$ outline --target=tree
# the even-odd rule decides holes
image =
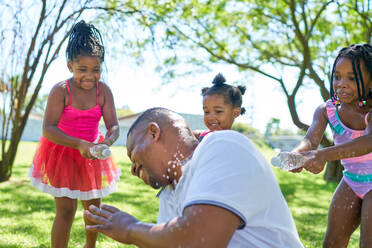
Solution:
[[[247,124],[238,122],[235,122],[232,127],[232,130],[234,130],[238,132],[247,134],[261,136],[260,131],[256,129]]]
[[[282,129],[280,126],[280,119],[276,118],[271,118],[269,122],[266,125],[265,135],[266,137],[273,136],[280,136],[278,135],[291,136],[295,135],[297,134],[288,129]]]
[[[298,93],[309,87],[317,87],[321,96],[324,100],[330,99],[328,91],[331,65],[338,49],[351,43],[371,42],[372,18],[370,0],[337,1],[333,0],[305,1],[291,0],[220,0],[208,1],[186,0],[176,0],[163,2],[141,1],[130,3],[145,8],[151,13],[143,17],[142,25],[150,27],[154,32],[158,32],[157,40],[151,40],[151,44],[155,43],[160,47],[173,50],[163,58],[164,64],[161,68],[165,76],[172,77],[178,75],[177,65],[182,64],[184,70],[186,63],[200,66],[207,60],[213,63],[225,63],[233,65],[245,72],[257,73],[277,82],[287,100],[288,109],[295,125],[302,130],[307,130],[309,125],[303,122],[297,113]],[[326,180],[339,180],[341,175],[340,164],[332,165],[326,171]],[[325,137],[322,141],[322,146],[329,146],[333,143]],[[288,72],[297,76],[294,80],[285,78]],[[188,52],[178,53],[187,48]]]
[[[83,1],[69,1],[65,0],[57,1],[17,1],[1,1],[0,6],[0,53],[3,58],[0,62],[1,122],[1,150],[0,173],[0,183],[10,178],[15,157],[19,142],[31,110],[37,100],[45,74],[52,63],[58,55],[63,44],[67,38],[75,21],[85,12],[89,10],[96,10],[95,15],[104,12],[111,16],[114,9],[103,5],[102,1],[87,0]],[[129,16],[133,14],[133,10],[119,9],[114,12]],[[10,141],[6,140],[10,137]]]
[[[33,112],[43,115],[45,110],[46,105],[48,98],[49,95],[48,94],[44,94],[42,95],[37,97],[35,101],[33,106],[32,111]],[[28,93],[25,99],[26,104],[24,105],[27,106],[27,104],[31,99],[33,95],[33,93]]]
[[[127,106],[122,106],[121,108],[117,108],[116,111],[117,116],[118,118],[121,117],[133,114],[133,111]]]
[[[276,136],[279,132],[280,128],[280,119],[276,118],[271,118],[269,122],[268,122],[266,126],[265,135],[266,137],[271,136],[275,134]]]

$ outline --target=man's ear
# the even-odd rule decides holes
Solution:
[[[72,63],[73,62],[69,61],[67,62],[67,66],[70,72],[72,72]]]
[[[238,117],[241,113],[241,107],[234,107],[233,111],[233,115],[234,119]]]
[[[159,125],[155,122],[151,122],[150,124],[149,122],[148,129],[148,135],[150,135],[150,138],[154,141],[152,142],[157,142],[159,140],[160,136],[160,129]]]

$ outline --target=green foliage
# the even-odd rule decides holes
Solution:
[[[238,122],[235,122],[232,127],[232,131],[233,130],[237,131],[241,133],[252,134],[260,134],[258,129],[256,129],[247,124]]]
[[[128,106],[124,106],[120,108],[118,108],[116,109],[116,113],[118,118],[129,115],[133,114],[133,112]]]
[[[1,133],[1,145],[2,155],[0,163],[0,182],[8,180],[11,176],[16,152],[25,126],[32,110],[40,113],[44,111],[46,96],[38,97],[46,73],[53,62],[58,56],[64,43],[68,38],[75,21],[81,18],[83,13],[89,10],[96,10],[86,17],[93,19],[101,13],[105,12],[108,17],[114,12],[122,12],[118,9],[112,9],[104,8],[105,2],[99,1],[40,1],[36,2],[28,1],[0,1],[0,53],[4,59],[0,60],[0,91],[4,94],[0,95],[2,103],[0,109],[3,118]],[[10,145],[5,149],[6,137],[10,137]]]
[[[271,118],[267,124],[266,125],[265,135],[266,137],[269,136],[288,135],[294,135],[297,134],[288,129],[284,129],[280,128],[280,119],[276,118]],[[298,133],[301,134],[305,132],[306,131],[302,131]]]
[[[265,140],[263,136],[259,131],[259,130],[254,128],[247,124],[243,123],[235,122],[232,127],[232,130],[242,133],[248,136],[251,141],[261,150],[270,149],[269,146]]]
[[[15,163],[13,177],[8,181],[0,184],[0,247],[26,248],[45,247],[50,247],[50,233],[55,213],[53,197],[30,187],[27,174],[36,146],[36,142],[21,142]],[[326,227],[328,209],[332,195],[337,185],[333,183],[328,183],[323,180],[322,174],[314,175],[306,172],[295,174],[272,168],[279,182],[282,191],[293,215],[301,240],[306,248],[317,248],[321,246]],[[158,206],[156,195],[157,191],[152,189],[137,178],[130,175],[130,162],[123,147],[113,147],[112,151],[123,173],[116,193],[103,198],[104,203],[113,205],[132,214],[144,222],[156,222]],[[83,246],[85,237],[81,204],[78,209],[71,232],[69,247],[74,248]],[[97,247],[111,248],[116,247],[134,247],[119,244],[106,237],[99,235]],[[275,155],[274,151],[267,146],[258,147],[268,160]],[[359,247],[359,229],[352,236],[349,247]]]
[[[43,115],[45,111],[47,100],[49,95],[47,94],[43,94],[45,95],[39,96],[37,97],[33,107],[33,112]],[[25,101],[27,105],[30,100],[31,100],[32,94],[28,94],[27,93]]]
[[[344,0],[337,1],[321,0],[317,1],[273,0],[216,0],[212,1],[196,0],[150,1],[118,1],[108,1],[115,2],[117,6],[130,4],[132,8],[141,10],[141,18],[147,21],[140,21],[136,23],[148,28],[149,32],[135,41],[141,43],[140,49],[150,45],[163,52],[159,57],[163,63],[157,68],[163,75],[165,80],[187,74],[186,70],[198,70],[200,66],[207,67],[206,61],[213,63],[225,63],[234,65],[241,71],[258,73],[276,81],[287,99],[292,118],[297,126],[301,129],[306,129],[308,125],[301,122],[296,109],[296,96],[298,92],[305,89],[305,81],[319,89],[321,97],[325,100],[329,98],[328,89],[328,81],[331,65],[336,54],[339,49],[352,43],[371,42],[372,23],[371,12],[371,0],[350,1]],[[289,71],[297,76],[294,80],[290,81],[283,76]],[[135,54],[141,56],[140,52],[133,50]],[[186,67],[187,63],[196,66],[192,67]]]

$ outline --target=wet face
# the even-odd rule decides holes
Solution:
[[[337,95],[342,103],[359,103],[357,83],[353,70],[352,65],[352,61],[347,58],[339,58],[335,66],[333,82],[333,87],[334,91]],[[365,66],[364,61],[360,61],[360,67],[365,87],[365,95],[368,95],[369,90],[372,86],[371,81],[371,77],[368,72]]]
[[[89,90],[96,86],[96,82],[100,79],[101,71],[101,62],[99,58],[91,56],[80,56],[72,61],[68,61],[68,66],[69,70],[73,73],[73,77],[75,82],[78,87],[82,89]]]
[[[163,165],[164,149],[159,149],[160,145],[152,139],[152,135],[143,131],[137,130],[133,130],[131,134],[128,136],[127,143],[127,154],[132,162],[132,173],[140,178],[148,185],[156,189],[169,184],[169,182],[166,177],[163,176],[167,168],[163,169]]]
[[[241,112],[241,107],[233,107],[231,103],[226,103],[223,95],[217,94],[213,95],[207,95],[203,97],[204,122],[207,128],[212,131],[221,130],[229,130],[232,126],[235,118],[239,116]]]

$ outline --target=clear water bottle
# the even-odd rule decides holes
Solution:
[[[289,171],[298,168],[302,167],[304,164],[309,158],[300,154],[301,153],[291,152],[280,152],[277,156],[272,158],[271,161],[272,165],[286,171]]]
[[[103,160],[108,158],[111,154],[110,147],[105,144],[98,144],[96,145],[91,147],[90,150],[91,155],[98,159],[99,159]]]

